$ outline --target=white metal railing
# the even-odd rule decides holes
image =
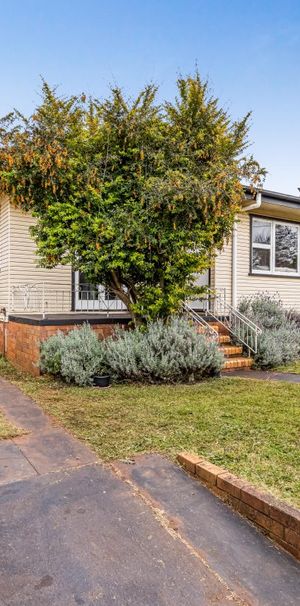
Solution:
[[[110,312],[122,311],[126,311],[126,307],[121,300],[107,290],[102,287],[92,287],[86,284],[76,288],[54,288],[42,282],[40,283],[30,283],[12,286],[10,300],[10,311],[14,313],[39,313],[44,315],[48,313],[87,312],[94,312],[101,311],[109,315]]]
[[[250,356],[250,352],[255,353],[257,352],[258,342],[258,337],[262,331],[257,325],[238,310],[236,309],[227,302],[225,292],[221,291],[216,291],[212,289],[208,289],[207,292],[203,298],[203,308],[205,316],[210,317],[226,327],[235,339],[244,345]]]
[[[218,341],[219,334],[217,330],[207,322],[205,318],[194,310],[188,303],[184,303],[182,307],[187,316],[192,320],[194,324],[200,328],[200,332],[202,333],[210,339]]]

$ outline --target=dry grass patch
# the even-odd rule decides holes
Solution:
[[[5,439],[7,439],[15,437],[24,433],[22,430],[16,427],[6,419],[6,418],[2,412],[0,412],[0,440]]]

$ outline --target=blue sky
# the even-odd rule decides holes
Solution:
[[[300,179],[300,0],[96,0],[0,0],[1,46],[0,62],[2,85],[0,104],[0,114],[5,114],[14,106],[26,113],[30,113],[37,102],[41,74],[51,84],[58,84],[62,93],[87,92],[100,97],[107,94],[110,83],[118,82],[132,96],[147,82],[153,81],[159,85],[161,98],[174,98],[176,75],[193,72],[196,61],[201,75],[209,78],[211,88],[234,118],[242,117],[247,111],[252,110],[251,149],[255,156],[269,171],[265,187],[297,195]]]

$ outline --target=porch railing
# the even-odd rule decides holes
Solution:
[[[114,294],[103,288],[91,287],[88,285],[84,285],[77,288],[67,289],[63,288],[54,288],[44,283],[28,283],[26,284],[12,286],[10,298],[10,311],[13,313],[39,313],[44,315],[48,313],[89,312],[104,312],[108,315],[112,312],[127,310],[125,306]]]

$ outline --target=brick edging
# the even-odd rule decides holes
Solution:
[[[241,514],[253,522],[283,548],[289,552],[300,561],[300,510],[281,502],[270,494],[261,492],[248,482],[237,477],[228,471],[211,463],[199,456],[188,453],[178,453],[177,458],[178,462],[189,472],[197,477],[202,481],[218,496],[227,502]]]

